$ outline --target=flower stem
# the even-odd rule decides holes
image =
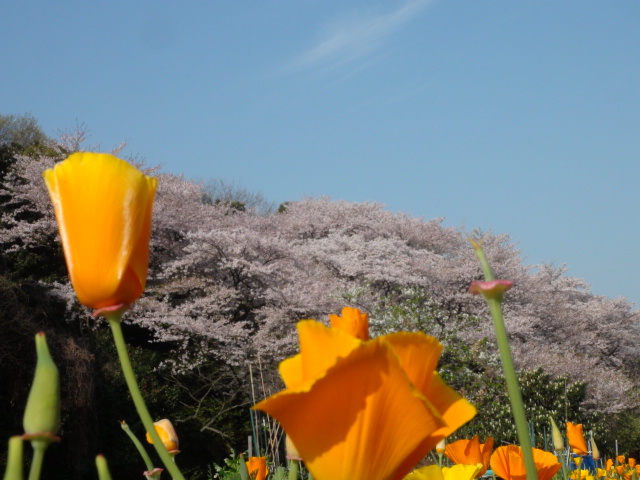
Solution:
[[[7,461],[4,480],[23,480],[23,440],[21,436],[14,436],[10,438],[7,456]]]
[[[138,414],[147,432],[151,437],[153,441],[153,445],[166,468],[174,480],[185,480],[182,474],[165,447],[156,430],[137,383],[129,357],[126,344],[123,335],[121,325],[122,312],[111,312],[105,314],[111,328],[122,369],[125,379]]]
[[[299,467],[299,461],[297,460],[290,460],[289,463],[289,472],[288,479],[291,480],[296,480],[298,479]]]
[[[537,480],[538,476],[533,456],[532,445],[528,430],[528,426],[520,389],[511,353],[501,306],[501,296],[497,298],[490,298],[485,296],[492,317],[504,375],[506,382],[517,433],[524,460],[527,480]],[[486,281],[493,281],[495,277],[484,252],[480,245],[472,242],[476,255],[482,266]]]
[[[96,467],[98,472],[98,476],[99,480],[111,480],[111,476],[108,467],[106,459],[103,455],[98,455],[96,458]]]
[[[132,441],[143,459],[145,463],[148,472],[153,472],[154,468],[153,464],[149,456],[141,443],[135,435],[131,431],[126,422],[122,421],[121,426],[122,428]]]
[[[34,438],[31,442],[34,452],[33,456],[30,470],[28,480],[37,480],[40,478],[44,457],[45,452],[49,444],[49,440],[35,440]]]

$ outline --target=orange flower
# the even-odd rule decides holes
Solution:
[[[488,468],[494,442],[492,437],[488,437],[483,445],[479,443],[478,435],[476,435],[470,440],[460,440],[447,444],[445,450],[445,455],[455,463],[469,465],[481,463],[482,467],[476,476],[482,476]]]
[[[111,155],[92,153],[76,153],[43,174],[54,207],[71,282],[81,303],[93,309],[110,309],[131,304],[142,295],[146,281],[152,208],[157,180],[144,175],[131,165]]]
[[[568,442],[574,453],[578,455],[585,455],[589,452],[583,434],[583,424],[574,424],[570,422],[567,422],[567,436]]]
[[[620,464],[624,464],[625,462],[625,457],[624,455],[620,455],[616,457],[618,463]]]
[[[607,471],[611,469],[614,463],[613,459],[607,459],[606,464],[606,469]]]
[[[368,325],[368,314],[364,313],[357,309],[350,307],[344,307],[342,310],[342,316],[339,316],[331,314],[329,315],[331,327],[342,330],[352,336],[364,341],[369,340]]]
[[[627,461],[630,468],[634,468],[636,464],[636,459],[630,457]]]
[[[298,323],[301,353],[280,363],[280,372],[287,389],[257,404],[254,408],[265,411],[279,421],[296,446],[307,467],[316,480],[347,478],[351,480],[402,479],[436,444],[472,418],[476,409],[446,385],[435,371],[442,347],[437,340],[422,333],[395,333],[364,342],[338,328],[329,328],[318,322],[307,320]]]
[[[252,480],[265,480],[268,473],[268,470],[266,462],[266,457],[250,457],[246,463],[247,468],[249,475]]]
[[[163,419],[153,423],[155,428],[155,429],[168,452],[174,455],[178,453],[179,443],[177,435],[171,421],[167,419]],[[151,437],[147,432],[146,437],[148,443],[153,444]]]
[[[526,473],[522,451],[521,447],[514,445],[510,445],[497,448],[491,456],[490,465],[495,474],[505,480],[526,480]],[[556,456],[548,452],[536,448],[532,449],[535,464],[538,475],[538,480],[550,480],[560,469],[562,465],[558,461]]]

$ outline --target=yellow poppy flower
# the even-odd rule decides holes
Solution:
[[[250,457],[246,463],[246,465],[249,475],[252,480],[265,480],[268,473],[268,470],[266,462],[266,457]]]
[[[155,428],[155,429],[168,452],[175,454],[179,453],[179,443],[177,435],[171,422],[167,419],[163,419],[153,423]],[[148,443],[153,444],[151,437],[147,432],[146,437]]]
[[[583,431],[583,424],[574,424],[570,422],[567,422],[567,436],[568,442],[574,453],[578,455],[585,455],[589,452],[584,438]]]
[[[306,465],[316,480],[347,478],[351,480],[401,480],[436,444],[472,418],[476,409],[446,385],[435,371],[442,347],[434,338],[421,333],[396,333],[365,342],[337,328],[329,328],[318,322],[307,320],[298,323],[301,353],[280,363],[280,370],[286,389],[259,403],[254,408],[264,411],[278,420],[295,445]]]
[[[344,307],[342,310],[342,316],[339,316],[331,314],[329,315],[331,327],[339,329],[363,341],[369,340],[368,325],[368,314],[364,313],[357,309],[350,307]]]
[[[415,470],[405,476],[403,480],[444,480],[444,476],[441,468],[437,465],[429,465]]]
[[[491,456],[490,465],[496,476],[500,477],[505,480],[526,480],[526,473],[522,451],[521,447],[514,445],[509,445],[497,448]],[[549,480],[559,471],[562,466],[558,461],[556,456],[551,453],[538,449],[533,448],[533,453],[534,461],[539,480]]]
[[[54,207],[71,282],[81,303],[93,309],[107,309],[130,304],[142,295],[146,281],[152,208],[157,183],[156,179],[144,175],[128,163],[110,155],[93,153],[76,153],[43,174]]]
[[[483,464],[479,463],[475,465],[466,465],[458,464],[451,467],[443,467],[442,469],[436,465],[427,466],[416,470],[405,476],[403,480],[471,480],[478,476],[478,473]]]
[[[591,474],[589,470],[583,469],[577,470],[572,471],[569,476],[571,479],[582,480],[584,479],[589,480],[589,476],[592,480],[594,478]]]
[[[488,468],[493,447],[493,438],[488,436],[484,444],[480,444],[478,436],[476,435],[470,440],[464,439],[453,442],[446,445],[445,455],[456,464],[462,464],[471,465],[479,463],[483,466],[476,476],[482,476]]]

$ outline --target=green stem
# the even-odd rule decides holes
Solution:
[[[31,442],[34,452],[33,456],[30,470],[28,480],[39,480],[41,473],[44,457],[45,452],[50,442],[46,440],[32,440]]]
[[[98,476],[99,480],[111,480],[111,476],[108,467],[106,458],[102,455],[98,455],[96,458],[96,467],[98,472]]]
[[[298,479],[299,469],[299,461],[297,460],[290,460],[289,463],[289,472],[288,479],[291,480],[296,480]]]
[[[491,281],[495,280],[495,277],[493,271],[490,266],[486,257],[484,250],[477,243],[471,242],[474,246],[476,256],[479,260],[483,269],[484,276],[486,281]]]
[[[147,472],[153,472],[154,468],[153,464],[150,458],[142,444],[130,429],[126,422],[122,421],[121,426],[122,428],[132,441],[136,447],[142,458],[147,468]]]
[[[564,452],[563,450],[559,450],[561,451],[557,451],[558,456],[562,465],[562,470],[563,478],[564,480],[568,480],[568,474],[566,462]]]
[[[504,374],[506,382],[519,442],[522,449],[527,477],[528,480],[537,480],[538,477],[533,456],[532,446],[529,434],[527,421],[518,380],[509,346],[508,339],[501,308],[500,301],[495,299],[487,299],[493,321]]]
[[[165,447],[156,430],[137,383],[129,357],[121,326],[121,319],[122,313],[113,312],[105,315],[108,321],[112,331],[120,362],[125,379],[138,414],[147,432],[151,437],[153,441],[153,445],[165,466],[174,480],[185,480],[182,474]]]
[[[4,480],[23,480],[23,440],[21,436],[12,436],[9,441],[6,470],[5,471]]]
[[[239,457],[240,461],[239,462],[239,472],[241,480],[250,480],[248,469],[246,465],[246,461],[243,454],[240,454]]]
[[[510,349],[508,338],[501,307],[501,295],[497,298],[484,297],[489,307],[493,321],[498,346],[511,405],[517,433],[524,460],[525,468],[528,480],[537,480],[538,476],[533,456],[532,445],[520,389]],[[494,274],[489,264],[484,251],[479,244],[474,243],[475,253],[482,266],[486,282],[495,280]]]

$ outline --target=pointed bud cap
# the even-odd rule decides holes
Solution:
[[[469,293],[476,294],[481,294],[486,299],[493,299],[502,300],[503,294],[513,286],[514,282],[509,280],[492,280],[490,281],[473,281],[470,286]]]
[[[593,438],[593,434],[591,431],[590,439],[591,443],[592,455],[593,459],[597,461],[601,458],[599,450]]]
[[[559,428],[552,417],[549,417],[550,419],[552,431],[552,436],[554,448],[555,451],[560,451],[564,450],[565,446],[564,439],[562,434]]]

